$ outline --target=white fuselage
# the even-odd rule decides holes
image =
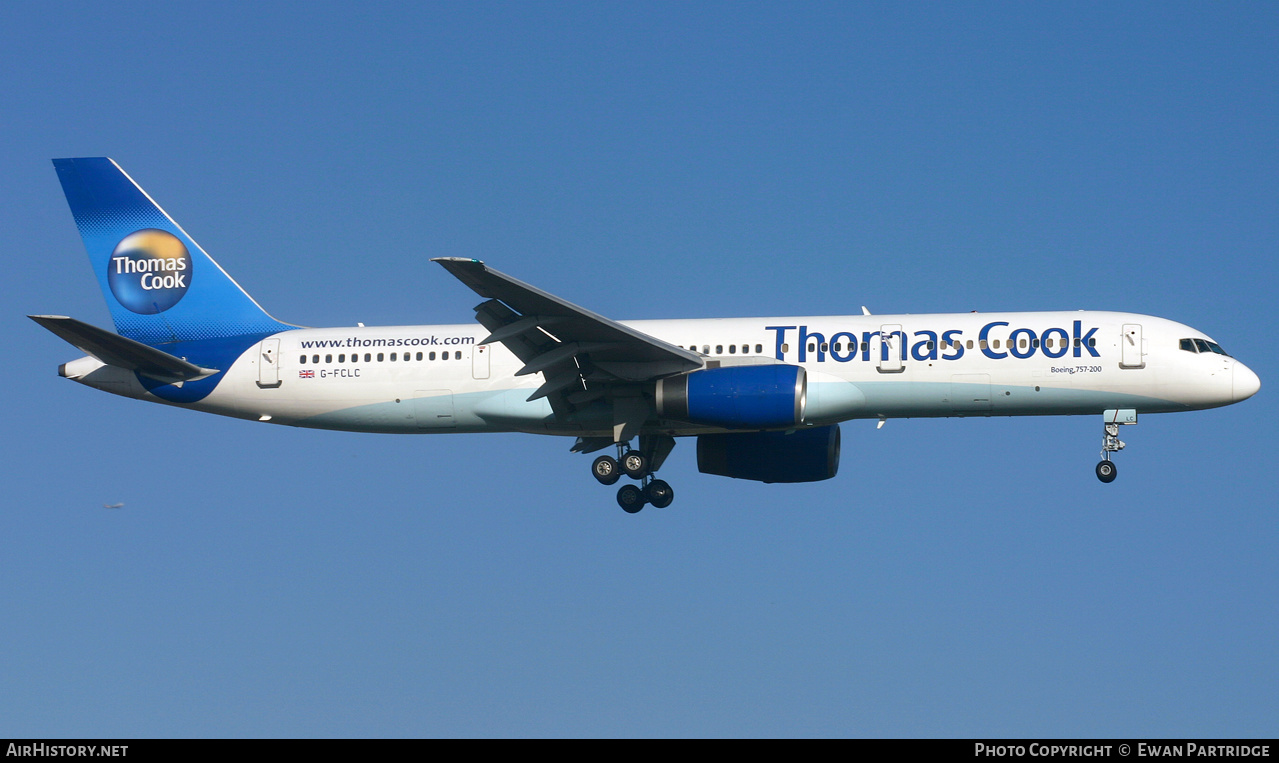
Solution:
[[[704,355],[708,367],[774,361],[804,366],[809,380],[805,424],[819,425],[857,418],[1098,414],[1112,408],[1152,413],[1211,408],[1242,400],[1255,392],[1260,382],[1248,368],[1228,355],[1181,350],[1182,339],[1210,339],[1188,326],[1160,318],[1125,313],[1082,311],[713,319],[624,322],[629,327]],[[585,407],[567,420],[555,418],[547,399],[525,400],[543,382],[540,374],[515,376],[523,364],[500,344],[478,345],[487,332],[477,325],[293,329],[272,335],[243,351],[208,395],[194,402],[175,402],[160,390],[147,391],[134,374],[87,358],[65,365],[64,376],[115,393],[230,416],[295,426],[356,431],[416,433],[507,431],[570,435],[607,435],[613,423],[607,406]],[[652,419],[644,428],[678,436],[716,430],[687,422]]]

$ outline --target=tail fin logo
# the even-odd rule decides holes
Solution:
[[[108,284],[117,301],[130,311],[140,314],[157,314],[172,308],[185,296],[191,283],[193,260],[185,245],[171,233],[158,229],[148,228],[135,231],[121,240],[113,250],[108,265]]]

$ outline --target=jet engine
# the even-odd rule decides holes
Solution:
[[[763,429],[795,426],[803,421],[807,390],[806,371],[800,366],[778,364],[725,367],[699,370],[660,379],[656,387],[656,410],[661,417],[732,429]]]
[[[841,442],[839,425],[835,424],[823,427],[803,428],[787,432],[780,431],[699,435],[697,446],[698,470],[703,473],[770,483],[787,483],[820,481],[834,477],[838,470]]]

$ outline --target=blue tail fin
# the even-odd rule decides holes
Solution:
[[[253,334],[267,334],[294,328],[271,317],[182,230],[114,161],[108,158],[53,159],[58,176],[119,334],[150,345]]]

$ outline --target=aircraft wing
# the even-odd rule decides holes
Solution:
[[[477,319],[490,333],[481,344],[501,343],[526,364],[516,375],[543,372],[546,381],[528,400],[565,392],[568,404],[580,404],[603,395],[603,388],[623,387],[703,367],[702,356],[628,327],[573,304],[486,266],[482,261],[459,258],[433,258],[438,263],[487,301],[475,307]]]

